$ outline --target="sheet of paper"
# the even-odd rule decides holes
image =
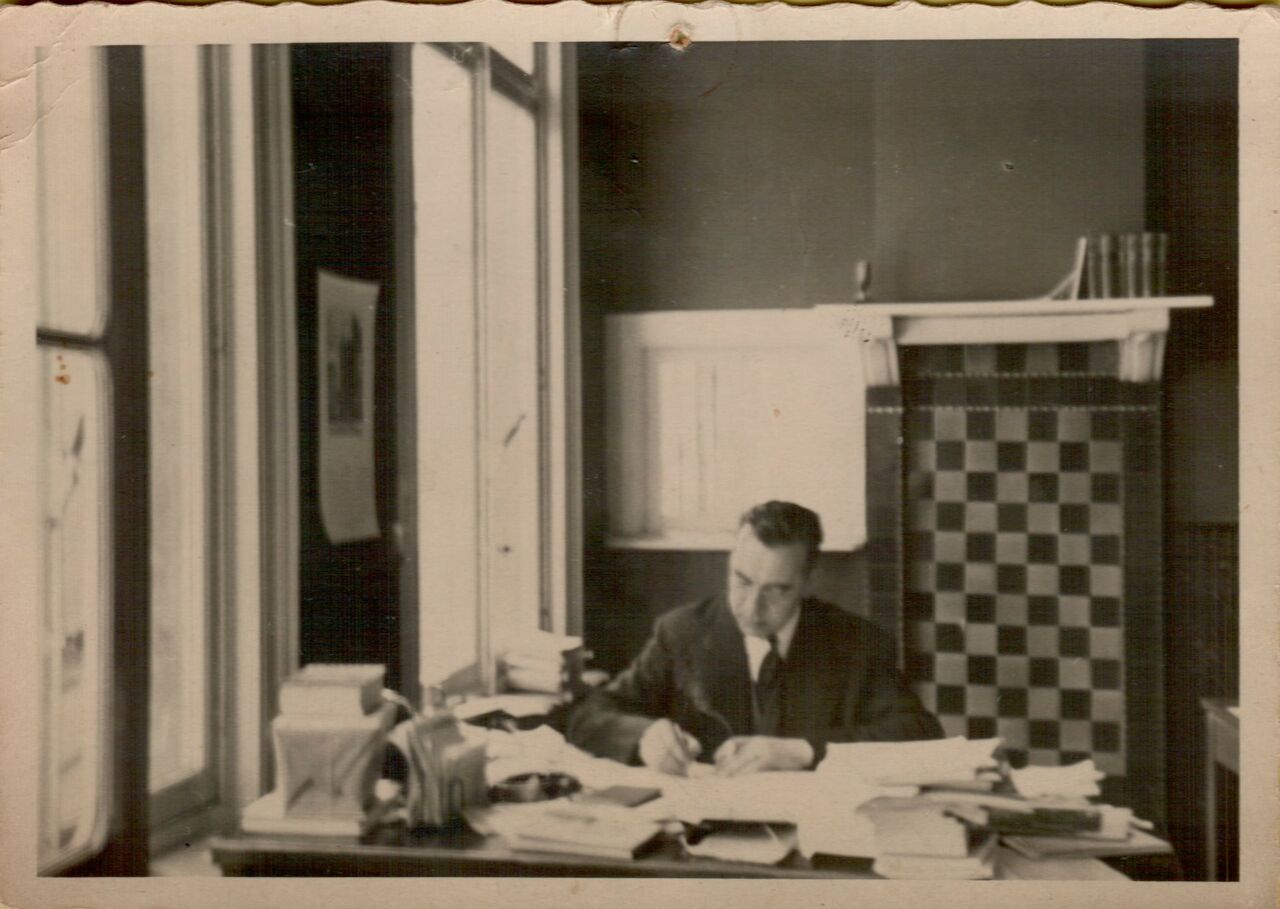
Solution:
[[[1097,769],[1091,758],[1071,765],[1052,767],[1030,765],[1024,768],[1012,770],[1010,774],[1014,787],[1020,795],[1029,798],[1069,798],[1078,799],[1095,797],[1101,794],[1099,783],[1106,775]]]
[[[527,732],[486,731],[490,758],[487,777],[492,782],[525,772],[562,772],[574,775],[586,789],[604,789],[614,785],[657,788],[663,793],[660,798],[626,810],[637,817],[659,822],[678,821],[694,824],[707,820],[766,821],[795,824],[797,848],[807,856],[816,852],[855,857],[875,857],[874,827],[856,809],[870,798],[891,793],[912,795],[914,791],[873,786],[841,774],[831,775],[809,771],[761,773],[729,778],[717,776],[709,764],[693,764],[690,776],[676,776],[603,758],[595,758],[568,744],[560,734],[544,726]]]
[[[325,531],[332,543],[345,543],[379,536],[375,499],[373,361],[376,304],[381,287],[377,283],[343,277],[321,269],[317,277],[319,392],[318,396],[319,474],[320,510]]]
[[[837,774],[856,777],[870,784],[887,785],[919,785],[973,780],[980,770],[996,768],[994,753],[1002,739],[968,740],[958,736],[950,739],[903,742],[869,742],[829,744],[825,759],[817,769],[818,774]]]
[[[775,830],[767,825],[762,825],[756,828],[713,832],[694,844],[686,844],[686,850],[690,855],[730,862],[770,865],[778,864],[795,849],[797,837],[794,829]]]

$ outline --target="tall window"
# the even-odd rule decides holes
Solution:
[[[210,822],[216,796],[258,795],[261,649],[257,405],[257,300],[250,48],[145,48],[63,48],[42,54],[36,70],[36,268],[39,393],[41,777],[38,790],[40,872],[56,873],[100,853],[106,874],[145,870],[146,829],[191,837]]]
[[[112,390],[104,342],[110,310],[107,288],[106,245],[104,60],[96,49],[81,48],[41,54],[36,72],[38,105],[37,155],[39,271],[38,334],[40,385],[39,483],[42,491],[40,599],[44,607],[40,638],[41,764],[38,855],[42,870],[53,869],[95,850],[105,838],[107,778],[111,768],[108,700],[111,606]]]
[[[219,553],[211,534],[211,495],[214,475],[211,372],[210,277],[206,255],[210,205],[206,170],[211,144],[205,128],[202,69],[211,49],[150,47],[144,51],[149,286],[148,297],[150,556],[151,578],[149,744],[148,787],[153,796],[152,826],[207,803],[213,796],[210,750],[212,714],[212,600],[210,592]]]
[[[493,658],[525,630],[563,624],[563,575],[552,555],[553,526],[563,505],[563,492],[552,472],[556,441],[566,436],[552,366],[563,344],[565,306],[561,275],[559,65],[546,45],[416,45],[411,53],[415,238],[416,323],[421,591],[421,657],[425,684],[491,686]],[[459,604],[478,603],[474,625],[458,622]]]
[[[148,242],[148,448],[150,600],[149,794],[152,841],[156,849],[196,835],[211,824],[213,807],[239,804],[260,794],[264,735],[264,651],[293,625],[277,621],[296,608],[282,596],[264,607],[263,584],[297,569],[286,552],[263,567],[262,546],[277,539],[263,525],[277,503],[263,509],[259,399],[263,364],[284,362],[288,352],[272,341],[259,346],[259,320],[270,305],[289,313],[278,294],[260,304],[259,267],[275,272],[292,266],[276,260],[275,241],[259,242],[259,224],[288,218],[281,206],[263,203],[258,164],[275,153],[265,150],[255,97],[255,75],[279,53],[242,46],[146,47],[143,58]],[[268,469],[275,483],[286,479]]]

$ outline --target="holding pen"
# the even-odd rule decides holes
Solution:
[[[735,776],[767,769],[802,769],[810,765],[813,758],[811,746],[804,739],[789,739],[765,736],[735,736],[728,739],[715,751],[716,774],[724,776]],[[644,764],[666,774],[690,776],[690,768],[703,750],[699,739],[664,717],[651,723],[640,739],[639,756]]]
[[[656,720],[646,729],[639,742],[639,755],[644,764],[666,773],[677,775],[688,775],[690,767],[702,751],[702,746],[698,739],[666,718]]]

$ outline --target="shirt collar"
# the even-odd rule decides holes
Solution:
[[[769,650],[769,643],[767,639],[750,636],[744,636],[750,672],[753,680],[757,678],[760,665]],[[801,608],[797,608],[795,612],[785,624],[779,628],[775,635],[779,654],[782,659],[786,658],[798,624]]]

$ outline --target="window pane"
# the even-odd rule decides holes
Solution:
[[[44,58],[36,70],[39,126],[36,130],[40,269],[43,283],[39,316],[40,327],[93,336],[99,335],[105,320],[105,304],[100,295],[105,282],[103,178],[105,163],[102,136],[104,126],[100,50],[81,47],[57,50]]]
[[[176,293],[151,309],[149,320],[150,395],[151,643],[150,787],[153,792],[201,771],[206,764],[209,672],[207,553],[211,551],[208,528],[207,487],[210,474],[205,323],[202,296],[197,285],[194,293]]]
[[[490,467],[490,519],[498,544],[508,556],[495,563],[492,623],[495,647],[503,648],[505,635],[538,627],[541,587],[539,440],[542,420],[539,383],[531,380],[540,374],[540,346],[537,191],[539,158],[534,114],[499,93],[490,92],[487,99],[485,212],[487,245],[486,325],[488,370],[488,438],[502,442],[493,448],[495,462]]]
[[[39,860],[41,868],[92,845],[102,816],[101,801],[104,794],[107,656],[104,639],[110,611],[108,452],[104,450],[107,408],[106,366],[98,353],[41,347],[41,388],[40,487],[43,491],[40,586],[44,620],[41,635],[42,702]]]

